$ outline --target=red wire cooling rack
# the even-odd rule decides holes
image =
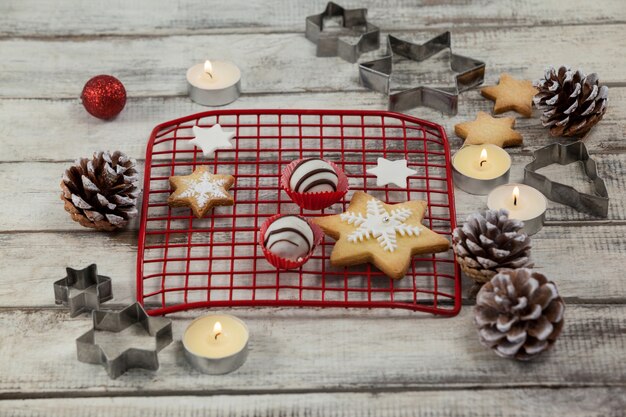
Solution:
[[[401,308],[446,315],[459,313],[461,297],[460,272],[454,261],[453,252],[415,256],[407,276],[399,280],[391,280],[371,265],[343,268],[331,267],[329,259],[334,241],[327,237],[311,259],[297,271],[278,271],[266,261],[258,244],[258,232],[264,220],[277,213],[297,213],[310,217],[339,213],[346,209],[353,191],[361,190],[389,203],[418,199],[427,200],[429,209],[424,221],[430,229],[449,237],[456,224],[448,142],[444,129],[437,124],[400,114],[380,111],[306,110],[221,110],[196,114],[159,125],[153,130],[147,146],[143,202],[137,262],[137,299],[154,315],[201,307],[259,306]],[[323,211],[301,210],[279,187],[280,174],[283,168],[295,159],[315,156],[334,161],[349,176],[350,190],[344,200]],[[217,207],[203,219],[196,219],[188,208],[169,208],[166,201],[170,192],[168,176],[187,175],[198,165],[207,165],[214,173],[235,175],[236,183],[230,191],[236,201],[233,207]],[[217,151],[213,157],[204,158],[198,149],[188,143],[193,137],[192,126],[209,127],[216,123],[236,133],[233,149]],[[366,173],[367,168],[375,166],[379,156],[390,160],[407,158],[409,167],[418,172],[409,178],[407,188],[377,187],[375,177]]]

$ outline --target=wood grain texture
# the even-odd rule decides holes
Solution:
[[[570,417],[621,417],[626,406],[626,389],[622,387],[611,388],[561,389],[542,389],[522,388],[498,390],[466,390],[383,393],[336,393],[253,395],[212,395],[207,397],[191,396],[166,396],[154,398],[118,397],[91,398],[87,400],[79,398],[58,398],[27,400],[9,400],[0,402],[0,409],[6,417],[103,417],[113,415],[120,417],[170,417],[174,415],[191,415],[199,417],[223,417],[226,411],[234,417],[271,417],[275,416],[294,417],[324,417],[373,415],[383,417],[448,417],[452,416],[511,417],[551,417],[565,413]]]
[[[60,198],[60,189],[59,185],[63,172],[71,164],[64,162],[46,163],[38,162],[0,163],[0,198],[13,203],[0,205],[0,231],[41,231],[62,230],[77,231],[82,229],[78,224],[73,222],[63,208]],[[626,219],[626,196],[623,192],[626,179],[622,174],[626,168],[626,154],[603,154],[597,156],[600,174],[604,177],[611,200],[608,219],[621,221]],[[581,167],[577,165],[560,166],[556,165],[546,171],[551,178],[575,186],[584,191],[591,191],[590,184],[586,181]],[[552,222],[590,220],[602,222],[607,221],[577,211],[570,207],[549,201],[547,221]],[[486,209],[486,197],[474,196],[456,189],[455,196],[457,211],[457,220],[462,220],[473,211]],[[523,167],[532,160],[530,156],[514,154],[510,182],[521,182],[523,178]],[[133,230],[138,229],[138,221],[134,220],[128,227]],[[139,172],[143,172],[143,164],[139,163]]]
[[[554,351],[526,364],[500,359],[479,345],[473,325],[470,299],[457,317],[441,321],[413,312],[384,310],[236,309],[231,312],[245,319],[252,332],[252,351],[246,364],[236,373],[217,378],[197,373],[185,362],[179,340],[187,323],[202,311],[174,315],[175,342],[162,352],[159,372],[135,370],[112,382],[101,367],[77,362],[74,340],[91,326],[87,314],[71,320],[64,309],[53,305],[52,281],[62,278],[65,266],[81,267],[96,261],[101,273],[112,276],[115,299],[105,305],[115,308],[134,301],[137,222],[118,235],[93,233],[72,222],[60,203],[58,181],[70,161],[100,149],[121,149],[142,160],[149,132],[155,124],[208,109],[191,103],[186,96],[185,69],[211,56],[235,61],[243,70],[243,96],[227,108],[340,108],[385,109],[386,98],[359,86],[357,67],[336,58],[316,59],[313,45],[303,37],[304,16],[322,11],[326,1],[115,0],[85,4],[82,0],[2,0],[0,8],[0,232],[0,416],[224,416],[337,416],[342,415],[423,416],[623,416],[626,405],[626,287],[624,280],[626,217],[626,82],[623,40],[626,36],[626,10],[622,0],[515,1],[341,0],[346,7],[368,7],[370,20],[396,35],[422,41],[452,28],[454,51],[487,62],[486,84],[493,84],[503,70],[532,80],[540,77],[546,66],[564,64],[596,72],[610,87],[609,113],[586,140],[607,182],[611,201],[608,219],[602,221],[550,202],[547,226],[533,238],[533,256],[538,268],[556,282],[567,303],[565,330]],[[85,81],[100,72],[118,76],[128,88],[127,108],[111,123],[88,117],[77,98]],[[417,67],[400,63],[393,80],[395,86],[450,84],[451,75],[444,52]],[[445,125],[453,150],[462,143],[453,133],[453,124],[473,118],[477,111],[490,111],[492,105],[475,90],[460,95],[459,114],[453,118],[422,107],[408,113]],[[514,161],[511,180],[520,181],[531,151],[554,141],[539,124],[537,111],[532,119],[516,119],[526,144],[510,150]],[[579,171],[570,166],[546,169],[550,176],[588,191],[589,185]],[[485,207],[486,199],[456,191],[458,219]],[[380,56],[383,50],[362,56],[364,60]]]
[[[74,98],[79,95],[85,81],[98,73],[107,73],[116,76],[124,83],[130,97],[184,95],[187,89],[185,75],[188,67],[211,56],[235,61],[242,71],[242,91],[246,93],[344,91],[364,91],[359,84],[357,66],[336,58],[315,58],[315,46],[300,33],[282,34],[244,35],[240,34],[154,37],[122,37],[79,40],[54,39],[50,40],[10,38],[0,40],[0,48],[3,52],[3,86],[0,97],[21,98]],[[486,83],[496,83],[500,72],[508,72],[515,76],[533,79],[541,77],[546,66],[567,63],[572,66],[597,70],[604,83],[624,83],[626,79],[622,70],[626,65],[626,56],[622,53],[621,41],[626,35],[626,25],[608,25],[590,26],[486,28],[481,30],[460,28],[453,31],[453,47],[456,52],[484,60],[487,66]],[[451,84],[451,72],[447,61],[431,58],[420,65],[415,64],[400,83],[438,85]],[[420,31],[402,34],[417,41],[424,41],[439,33],[439,30]],[[546,39],[552,39],[550,48],[539,47]],[[374,58],[383,52],[367,54],[363,59]],[[37,76],[33,77],[33,68],[37,68]],[[597,62],[604,62],[600,71]]]
[[[0,307],[23,307],[54,306],[52,282],[65,276],[65,267],[81,268],[96,262],[101,274],[112,277],[115,304],[129,304],[135,300],[135,268],[137,244],[135,233],[101,234],[87,231],[72,233],[13,233],[0,236],[0,257],[4,260],[0,265],[0,275],[7,278],[0,281]],[[538,269],[557,283],[564,298],[572,302],[626,302],[626,283],[623,279],[622,266],[626,264],[626,248],[623,237],[626,233],[626,226],[548,226],[533,237],[531,253]],[[470,280],[463,282],[466,292],[471,286]],[[170,272],[176,269],[176,265],[169,265]]]
[[[161,368],[156,372],[136,369],[115,380],[110,380],[102,367],[78,362],[74,340],[89,328],[90,320],[85,317],[71,320],[65,311],[40,309],[32,310],[0,311],[0,324],[4,330],[0,356],[12,358],[0,363],[0,395],[5,398],[50,394],[57,396],[79,391],[106,396],[116,392],[149,394],[173,391],[198,395],[223,390],[233,393],[306,390],[374,390],[442,388],[504,388],[508,386],[551,387],[625,386],[626,382],[626,362],[620,359],[626,355],[626,306],[585,306],[569,305],[566,310],[564,330],[554,350],[527,364],[501,359],[480,345],[472,321],[472,308],[466,308],[455,318],[440,320],[387,311],[354,315],[335,310],[318,310],[312,320],[311,310],[236,309],[235,313],[247,323],[251,331],[250,354],[246,364],[236,372],[216,378],[196,372],[185,361],[180,340],[186,326],[198,311],[173,316],[174,342],[159,353]]]
[[[134,158],[143,159],[149,134],[157,124],[182,116],[212,110],[193,103],[186,97],[130,99],[124,111],[113,121],[106,122],[92,117],[87,114],[78,100],[0,99],[0,149],[0,162],[13,161],[72,161],[80,155],[89,155],[98,149],[121,149]],[[376,92],[363,91],[343,93],[309,93],[246,95],[224,108],[275,108],[386,109],[386,99]],[[591,132],[586,141],[588,149],[592,152],[620,152],[626,150],[626,88],[615,87],[610,90],[610,107],[605,117]],[[473,119],[478,111],[491,111],[493,103],[481,97],[477,89],[461,94],[459,105],[459,114],[453,117],[443,115],[434,109],[422,108],[411,109],[407,114],[440,123],[446,128],[453,151],[462,145],[462,140],[454,134],[454,124]],[[524,136],[524,146],[507,149],[511,154],[526,153],[555,141],[541,124],[537,110],[531,119],[517,118],[516,128]],[[35,113],[37,117],[24,117]]]
[[[185,34],[194,33],[303,31],[305,16],[321,13],[326,5],[326,0],[305,1],[275,0],[269,2],[250,2],[243,0],[235,0],[227,2],[194,0],[182,2],[139,0],[130,2],[118,0],[91,4],[87,7],[79,0],[65,1],[61,3],[37,0],[5,0],[0,5],[0,34],[7,35],[53,37],[51,36]],[[462,0],[451,2],[392,0],[382,2],[374,0],[347,0],[340,3],[347,8],[367,7],[371,22],[385,29],[411,29],[423,27],[476,26],[503,26],[603,24],[626,21],[626,13],[620,0],[606,0],[598,3],[579,0],[562,3],[537,0],[519,0],[512,3]]]

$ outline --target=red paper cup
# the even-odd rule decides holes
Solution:
[[[281,257],[275,254],[266,248],[264,244],[265,236],[266,231],[273,221],[285,215],[286,214],[278,214],[269,218],[262,224],[259,235],[259,243],[265,256],[269,263],[279,269],[297,269],[309,260],[315,250],[322,242],[324,234],[321,228],[307,219],[301,216],[297,216],[307,221],[313,232],[313,245],[310,251],[305,257],[298,260],[293,260]]]
[[[291,176],[295,168],[302,159],[291,162],[283,171],[280,182],[282,188],[295,203],[303,209],[312,210],[320,210],[326,208],[339,201],[348,192],[348,179],[344,172],[337,165],[330,161],[324,160],[336,171],[338,178],[337,191],[304,193],[298,193],[291,190],[289,184]]]

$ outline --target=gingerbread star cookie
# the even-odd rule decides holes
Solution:
[[[466,122],[455,125],[455,133],[460,137],[465,139],[464,145],[471,144],[477,145],[486,144],[493,144],[502,147],[521,145],[523,140],[521,134],[513,129],[515,122],[515,118],[509,117],[495,118],[484,112],[478,112],[476,119],[473,121]]]
[[[363,192],[356,192],[353,197],[347,210],[343,214],[315,218],[311,220],[320,226],[327,235],[336,240],[330,259],[332,266],[349,266],[370,262],[391,278],[398,279],[405,276],[411,263],[411,257],[417,254],[447,251],[450,245],[448,239],[426,228],[422,223],[427,206],[426,201],[412,201],[391,205],[385,203]]]
[[[168,205],[171,207],[190,207],[196,217],[201,218],[210,210],[214,207],[219,206],[232,206],[234,203],[234,198],[226,191],[234,185],[235,177],[228,175],[210,174],[205,166],[199,166],[191,175],[183,176],[173,176],[169,178],[170,184],[174,191],[168,198]]]
[[[498,85],[485,87],[481,89],[481,94],[488,99],[495,101],[494,110],[494,114],[499,114],[504,112],[513,110],[526,117],[531,117],[532,113],[532,102],[533,98],[538,91],[532,84],[531,80],[518,80],[512,77],[508,74],[504,73],[500,77]]]

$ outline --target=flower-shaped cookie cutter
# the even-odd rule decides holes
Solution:
[[[534,160],[524,167],[524,182],[540,191],[550,200],[573,207],[578,211],[606,218],[608,214],[609,198],[607,189],[604,180],[598,176],[596,162],[590,157],[584,142],[579,141],[569,144],[556,143],[543,147],[533,153]],[[552,181],[545,176],[536,172],[539,169],[555,163],[565,165],[579,161],[582,162],[585,174],[593,185],[595,194],[580,192],[571,186]]]
[[[92,314],[93,318],[93,326],[91,330],[76,339],[78,360],[87,363],[104,365],[110,378],[115,379],[131,368],[141,368],[151,370],[159,369],[158,352],[171,343],[173,339],[172,333],[171,320],[160,317],[150,317],[139,303],[135,303],[119,311],[104,311],[94,310]],[[96,332],[101,331],[118,333],[135,324],[139,324],[146,333],[155,338],[157,346],[153,349],[130,347],[116,355],[110,355],[96,340]]]
[[[80,270],[70,268],[66,268],[67,277],[54,282],[55,303],[64,305],[69,308],[71,317],[74,317],[82,313],[100,309],[100,304],[113,299],[111,279],[106,276],[98,275],[96,264],[92,264],[85,268]]]
[[[421,106],[430,107],[451,115],[457,114],[458,96],[461,92],[484,83],[485,63],[475,59],[452,53],[450,32],[445,32],[422,44],[416,44],[388,34],[388,42],[387,57],[359,64],[359,72],[362,85],[368,88],[388,95],[389,99],[388,107],[390,111],[403,111]],[[414,61],[420,62],[446,49],[450,50],[450,68],[456,73],[454,86],[446,88],[436,88],[423,85],[391,93],[390,83],[393,67],[392,62],[395,54]]]
[[[329,2],[324,12],[306,17],[305,37],[317,45],[316,56],[321,57],[339,56],[348,62],[355,63],[362,53],[377,50],[380,46],[380,32],[379,28],[366,21],[367,9],[363,8],[357,9],[345,9],[333,2]],[[324,19],[340,19],[340,27],[335,30],[324,30]]]

